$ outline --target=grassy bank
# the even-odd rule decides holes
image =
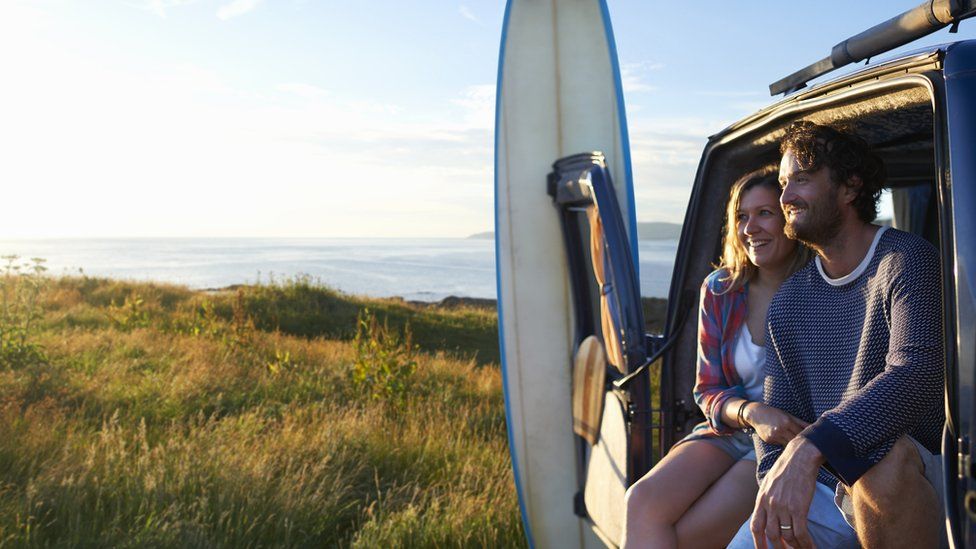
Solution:
[[[307,547],[524,546],[524,539],[509,462],[498,360],[497,320],[493,301],[451,299],[436,305],[350,297],[302,278],[272,284],[196,292],[177,286],[82,277],[47,278],[12,263],[0,271],[0,546]],[[663,313],[663,300],[644,300],[649,329],[657,328]]]
[[[508,458],[497,352],[494,310],[480,307],[429,308],[392,300],[360,300],[302,281],[210,293],[157,284],[137,284],[81,277],[44,280],[7,273],[5,277],[0,362],[0,546],[159,546],[163,547],[334,546],[518,546],[524,543]],[[411,335],[401,329],[409,319]]]

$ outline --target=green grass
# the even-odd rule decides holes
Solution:
[[[496,319],[492,309],[471,307],[439,309],[392,300],[370,300],[345,296],[304,279],[221,292],[195,292],[175,286],[70,277],[48,280],[37,303],[42,315],[30,332],[48,360],[15,362],[0,371],[0,546],[165,547],[430,547],[523,546],[524,541],[508,456],[497,353]],[[366,306],[394,332],[409,322],[417,349],[410,354],[417,368],[399,373],[410,390],[408,400],[378,400],[350,381],[357,350],[353,344],[357,313]]]
[[[0,547],[279,547],[517,547],[525,545],[509,460],[498,359],[497,317],[491,304],[438,306],[348,296],[304,278],[212,292],[194,291],[178,286],[81,277],[19,277],[0,274],[0,288],[13,304],[21,294],[37,299],[2,321],[30,340],[0,352]],[[650,330],[663,314],[661,300],[644,300]],[[357,319],[367,307],[378,322],[356,339]],[[381,371],[368,366],[379,359],[389,367]],[[389,337],[378,335],[384,324]]]

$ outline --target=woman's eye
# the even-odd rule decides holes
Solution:
[[[748,217],[744,214],[737,214],[736,216],[736,220],[740,222],[742,222],[746,220],[747,218]]]

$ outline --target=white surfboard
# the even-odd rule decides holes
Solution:
[[[578,547],[602,545],[585,522],[575,515],[573,501],[578,482],[571,395],[574,334],[570,280],[559,218],[546,189],[546,177],[556,159],[579,152],[602,151],[611,172],[636,261],[636,222],[634,214],[629,149],[619,72],[607,7],[604,0],[508,0],[503,30],[497,90],[495,179],[496,193],[496,256],[503,378],[510,445],[522,513],[530,544],[537,547]]]

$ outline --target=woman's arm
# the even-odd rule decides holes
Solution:
[[[786,444],[809,424],[779,409],[754,401],[734,397],[725,401],[722,411],[722,421],[727,425],[742,429],[750,428],[755,430],[757,435],[765,442],[782,446]]]
[[[729,434],[739,427],[734,421],[726,423],[723,413],[727,401],[732,398],[743,398],[746,394],[741,384],[730,385],[723,370],[721,345],[723,327],[721,321],[723,317],[722,298],[731,300],[732,296],[715,295],[711,287],[718,275],[714,273],[706,278],[701,287],[698,329],[698,345],[696,379],[693,395],[696,403],[701,409],[712,432],[718,434]]]

